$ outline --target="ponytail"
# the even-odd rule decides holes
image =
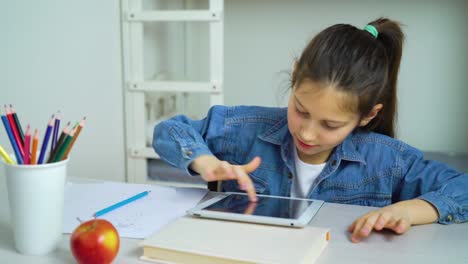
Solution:
[[[384,49],[388,59],[387,63],[388,67],[387,79],[386,84],[382,92],[379,100],[383,105],[383,107],[379,114],[368,124],[368,129],[375,132],[387,135],[391,137],[395,137],[395,127],[397,112],[397,86],[398,76],[402,52],[402,48],[404,40],[404,36],[399,23],[385,18],[380,18],[368,24],[373,26],[377,29],[378,33],[377,41],[381,43]]]

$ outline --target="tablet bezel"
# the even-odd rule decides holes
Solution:
[[[188,214],[196,217],[209,218],[255,223],[276,225],[292,227],[303,227],[308,224],[324,203],[322,200],[294,198],[278,196],[262,195],[256,195],[262,197],[271,197],[289,200],[303,200],[312,201],[312,202],[299,218],[295,219],[289,218],[281,218],[265,216],[250,215],[208,210],[204,210],[206,207],[232,195],[241,195],[246,196],[246,193],[227,192],[218,195],[192,208],[187,211]]]

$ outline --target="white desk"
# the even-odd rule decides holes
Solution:
[[[345,264],[358,263],[377,263],[382,264],[387,263],[391,264],[406,263],[468,263],[468,223],[447,226],[436,224],[412,227],[406,234],[400,236],[394,235],[390,232],[384,232],[373,234],[366,240],[357,244],[351,243],[348,238],[347,227],[354,219],[373,208],[367,207],[354,206],[326,203],[311,222],[311,225],[327,227],[331,227],[331,241],[317,262],[321,264],[330,263],[341,263]],[[9,220],[8,203],[6,189],[6,180],[2,170],[0,177],[0,263],[26,263],[47,264],[64,263],[75,263],[74,259],[69,248],[69,235],[63,235],[62,242],[56,251],[46,256],[25,256],[18,254],[14,248]],[[138,260],[142,250],[138,247],[139,239],[121,239],[121,247],[118,255],[114,263],[148,263]]]

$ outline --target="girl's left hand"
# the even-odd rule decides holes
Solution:
[[[351,241],[355,243],[359,242],[363,238],[367,237],[374,230],[380,231],[385,228],[393,230],[396,234],[402,234],[409,230],[411,226],[411,220],[409,212],[407,206],[401,203],[396,203],[368,213],[355,220],[347,230],[351,233]]]
[[[416,198],[416,199],[407,200],[396,203],[368,213],[353,222],[353,224],[349,227],[348,231],[352,233],[351,237],[351,241],[355,243],[368,236],[374,230],[380,231],[384,228],[392,230],[398,234],[402,234],[409,230],[412,225],[426,224],[435,222],[439,218],[439,214],[436,208],[430,203],[424,200]]]

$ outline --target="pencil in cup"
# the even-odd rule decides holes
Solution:
[[[34,165],[37,164],[37,151],[39,138],[38,135],[38,129],[35,129],[32,142],[32,148],[31,159],[30,164]]]
[[[31,139],[30,128],[29,123],[27,126],[26,133],[24,137],[24,154],[23,158],[24,164],[30,164],[30,147]]]
[[[19,150],[10,128],[9,123],[6,116],[2,114],[1,118],[4,125],[5,129],[7,133],[11,144],[15,154],[17,163],[19,164],[23,164],[23,161],[21,153]]]
[[[40,153],[39,158],[37,164],[41,164],[43,163],[47,148],[48,143],[53,125],[54,116],[53,114],[48,123],[44,137],[42,144]]]
[[[70,145],[66,151],[62,159],[64,159],[68,158],[68,156],[73,146],[79,135],[85,124],[86,119],[86,115],[80,122],[74,133],[74,135],[70,144]]]
[[[24,152],[23,148],[24,142],[22,141],[17,128],[13,117],[11,112],[7,107],[5,104],[5,110],[7,119],[13,136],[20,154],[22,159],[23,156],[24,158]]]
[[[15,163],[8,154],[2,146],[0,144],[0,155],[3,157],[4,161],[8,164],[15,164]]]
[[[10,105],[10,109],[12,116],[14,120],[19,133],[20,138],[23,143],[24,143],[24,137],[25,137],[23,132],[22,127],[16,112],[13,107],[11,103]]]
[[[54,149],[50,154],[49,158],[47,162],[48,163],[53,162],[59,150],[63,144],[66,137],[70,132],[69,128],[70,124],[70,122],[68,122],[65,127],[62,131],[60,136]]]
[[[54,149],[55,150],[57,143],[59,127],[60,127],[60,112],[59,110],[55,116],[55,120],[52,135],[51,145],[50,149],[50,153],[53,153]]]
[[[72,141],[73,135],[74,135],[74,131],[71,131],[70,134],[66,135],[64,141],[58,148],[57,153],[53,159],[52,162],[56,162],[62,160],[64,157],[66,151],[69,147]]]

